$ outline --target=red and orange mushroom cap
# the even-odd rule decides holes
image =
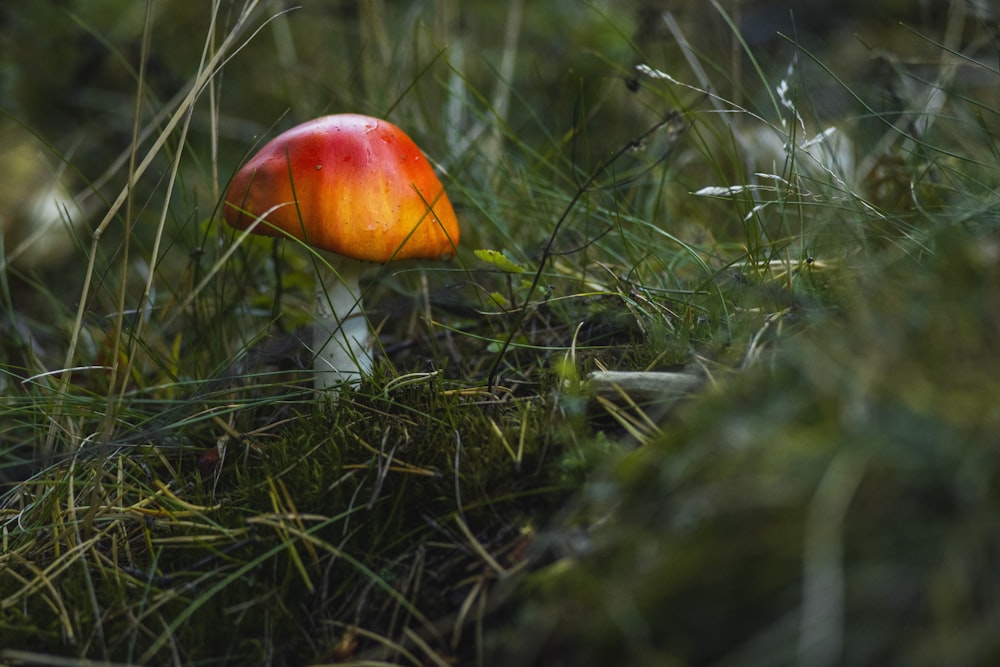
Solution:
[[[353,113],[321,117],[295,127],[270,140],[233,178],[226,195],[225,219],[234,228],[245,229],[261,216],[265,217],[253,231],[264,235],[296,237],[314,247],[358,260],[382,263],[392,260],[450,258],[455,252],[460,234],[457,219],[442,185],[424,154],[402,130],[386,121]]]

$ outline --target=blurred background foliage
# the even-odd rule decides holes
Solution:
[[[642,61],[687,82],[687,66],[662,16],[671,11],[697,52],[718,65],[710,77],[727,99],[763,102],[769,93],[753,73],[720,14],[702,2],[583,2],[572,0],[518,3],[519,12],[502,3],[427,0],[414,2],[313,0],[301,3],[267,2],[258,17],[277,15],[228,65],[218,88],[220,178],[233,171],[254,141],[320,114],[351,111],[402,121],[430,155],[446,167],[482,170],[487,166],[467,158],[468,140],[482,138],[480,122],[491,107],[502,114],[500,121],[524,144],[543,151],[588,117],[600,127],[587,138],[597,156],[633,137],[635,129],[664,114],[662,99],[630,95],[625,84]],[[93,183],[130,144],[135,106],[136,69],[140,58],[146,4],[124,0],[55,0],[30,3],[7,3],[0,11],[0,108],[6,113],[5,125],[22,124],[48,144],[54,163],[62,156],[72,161],[71,181],[77,190]],[[795,49],[779,30],[825,60],[859,94],[875,91],[889,104],[900,81],[894,68],[929,66],[925,45],[903,26],[939,26],[947,14],[947,3],[901,2],[880,3],[811,1],[795,4],[759,0],[724,3],[754,54],[773,75],[788,67]],[[200,59],[211,13],[211,3],[159,0],[151,4],[152,22],[142,114],[147,121],[186,86]],[[819,118],[839,118],[861,111],[844,88],[829,78],[802,76],[824,92],[809,98]],[[211,107],[200,105],[190,137],[196,148],[209,145]],[[223,5],[217,32],[223,35],[236,10]],[[512,101],[496,105],[503,88]],[[206,218],[214,201],[200,201]],[[701,104],[693,94],[677,103]],[[99,189],[106,197],[119,181]],[[505,67],[505,53],[516,57]]]
[[[464,249],[495,246],[519,260],[536,261],[552,226],[537,223],[539,217],[554,220],[595,165],[672,111],[697,112],[712,109],[704,95],[637,77],[635,65],[648,64],[686,82],[698,82],[677,42],[680,36],[711,70],[706,73],[717,93],[774,121],[773,82],[796,60],[795,86],[814,124],[854,119],[843,126],[865,146],[887,131],[875,114],[892,114],[912,104],[919,91],[910,77],[929,76],[937,61],[908,27],[936,29],[947,17],[947,2],[836,3],[819,0],[788,5],[764,0],[722,3],[771,83],[763,82],[720,12],[701,2],[594,1],[564,0],[504,3],[439,0],[288,3],[269,0],[255,16],[252,35],[195,109],[169,214],[170,239],[158,258],[149,258],[166,173],[176,145],[157,157],[156,168],[137,183],[133,220],[112,224],[104,235],[119,242],[125,229],[147,265],[154,263],[169,283],[184,284],[231,238],[217,223],[219,198],[229,176],[258,143],[301,121],[321,114],[350,111],[385,117],[403,126],[440,167],[464,225]],[[0,11],[0,150],[7,178],[0,191],[6,252],[26,246],[12,261],[13,298],[29,314],[42,299],[65,317],[85,267],[91,231],[125,182],[136,109],[136,90],[147,4],[125,0],[67,0],[4,4]],[[689,193],[715,181],[737,181],[784,158],[771,136],[754,149],[732,151],[732,139],[711,129],[699,142],[718,142],[686,151],[630,190],[616,185],[618,196],[635,204],[636,213],[685,239],[706,243],[740,241],[746,230],[728,213],[707,226],[705,206],[692,208]],[[159,0],[148,4],[151,21],[139,118],[144,149],[167,120],[165,113],[190,84],[209,35],[212,4]],[[673,148],[657,144],[620,161],[615,172],[652,166]],[[119,244],[104,242],[98,267],[104,294],[115,294],[112,266]],[[220,4],[214,45],[232,28],[239,5]],[[564,246],[573,247],[605,223],[587,216]],[[842,79],[841,83],[796,51],[791,39],[811,50]],[[973,4],[967,11],[967,24],[988,24],[990,8]],[[43,243],[30,243],[42,225],[51,230]],[[899,197],[890,174],[886,198]],[[664,19],[667,12],[678,21],[674,31]],[[613,173],[596,185],[610,187]]]
[[[630,94],[636,65],[644,62],[686,82],[693,79],[662,14],[671,12],[696,52],[718,67],[708,75],[722,96],[763,109],[771,92],[760,82],[720,14],[702,2],[677,2],[553,0],[508,4],[430,0],[409,2],[315,0],[299,3],[269,1],[257,17],[275,16],[227,65],[213,106],[199,104],[189,138],[192,158],[186,160],[182,228],[213,217],[216,177],[223,184],[256,142],[319,114],[351,111],[386,117],[403,125],[450,175],[460,204],[465,183],[502,188],[504,181],[490,181],[489,170],[532,161],[524,146],[543,155],[554,148],[572,152],[580,173],[669,111],[660,92]],[[24,142],[24,129],[41,139],[45,168],[7,170],[28,182],[41,169],[85,200],[83,220],[123,185],[123,172],[106,173],[130,146],[135,108],[136,73],[141,53],[146,4],[124,0],[68,0],[6,4],[0,11],[0,102],[4,147]],[[722,3],[769,75],[781,73],[793,59],[793,39],[829,64],[854,92],[879,105],[878,113],[907,103],[902,71],[933,67],[923,42],[906,29],[939,26],[947,15],[947,3],[914,2],[846,3],[817,0],[795,4],[759,0]],[[160,0],[151,4],[152,22],[141,113],[144,123],[154,119],[188,83],[202,55],[211,13],[211,4]],[[849,91],[802,57],[800,82],[818,120],[866,116]],[[218,165],[206,164],[212,129],[211,115],[218,117]],[[224,3],[216,30],[220,40],[237,11]],[[702,108],[706,103],[692,92],[673,101],[677,108]],[[971,7],[968,21],[986,21],[986,8]],[[154,225],[138,223],[131,230],[140,241]],[[473,219],[466,228],[474,245],[480,228]],[[9,183],[5,187],[22,194],[35,189]],[[25,161],[15,151],[5,150],[9,162]],[[875,119],[867,120],[873,133],[884,130]],[[199,235],[188,231],[186,243],[195,245]],[[8,194],[3,206],[9,210],[17,196]],[[516,229],[516,215],[504,221]],[[567,141],[574,133],[587,139]]]

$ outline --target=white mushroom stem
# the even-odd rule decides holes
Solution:
[[[367,319],[364,315],[359,284],[359,278],[367,264],[352,259],[324,252],[317,260],[318,267],[313,344],[315,380],[314,385],[317,390],[335,389],[346,383],[357,385],[363,376],[370,374],[372,363],[370,348],[371,337]]]

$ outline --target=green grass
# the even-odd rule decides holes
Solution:
[[[991,664],[997,655],[996,494],[998,242],[997,51],[989,25],[954,9],[943,29],[893,30],[881,47],[888,74],[879,79],[788,41],[775,51],[744,42],[732,17],[715,5],[695,22],[643,24],[638,10],[569,3],[492,3],[472,10],[441,2],[277,11],[268,3],[166,6],[107,1],[61,9],[34,2],[8,19],[49,39],[7,38],[5,111],[14,146],[31,143],[79,202],[85,225],[56,224],[66,251],[50,263],[6,261],[0,274],[0,663],[64,664],[75,659],[138,664],[809,664]],[[228,178],[258,143],[301,120],[341,110],[384,116],[406,129],[438,165],[463,228],[455,262],[374,267],[364,281],[368,317],[378,337],[374,375],[332,403],[312,391],[305,337],[313,295],[310,256],[292,243],[237,235],[222,223],[219,203]],[[705,388],[686,400],[618,392],[596,394],[587,375],[600,369],[694,373]],[[23,241],[12,226],[4,236],[7,253]],[[39,72],[85,72],[70,83]]]

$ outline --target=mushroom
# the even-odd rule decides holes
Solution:
[[[270,236],[293,237],[317,250],[317,294],[313,340],[316,389],[335,389],[343,383],[358,384],[362,376],[371,373],[370,328],[362,308],[359,278],[367,264],[407,259],[448,259],[455,253],[460,234],[454,211],[441,183],[424,154],[402,130],[387,121],[357,114],[340,114],[318,118],[292,128],[271,140],[237,172],[226,193],[225,219],[232,227]]]

